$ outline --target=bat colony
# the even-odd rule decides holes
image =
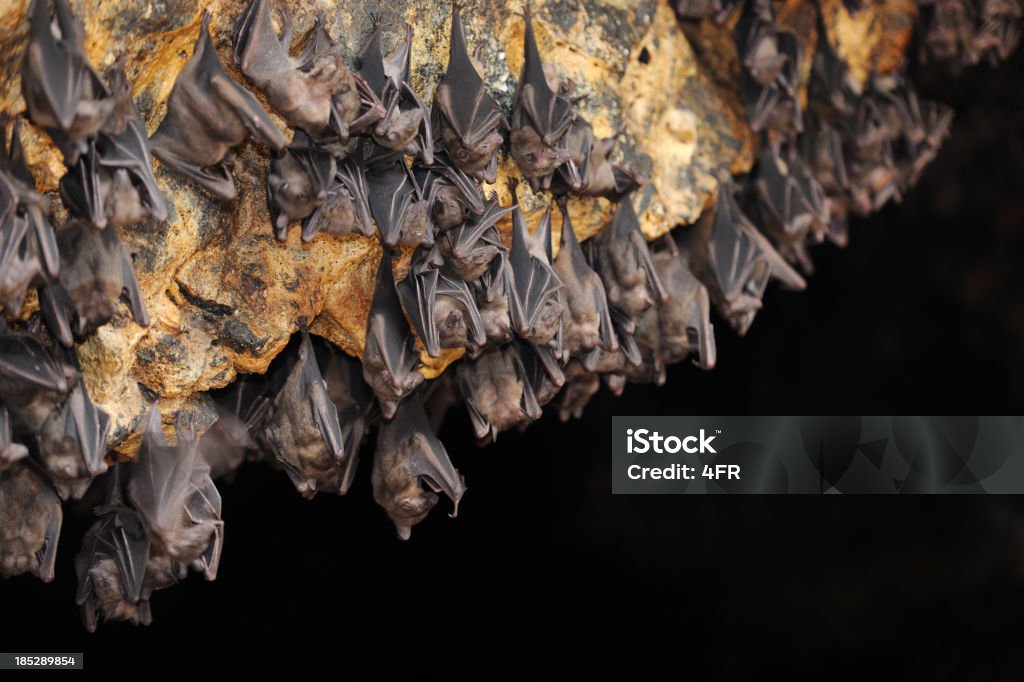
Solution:
[[[736,181],[722,174],[718,202],[696,224],[647,243],[629,194],[645,181],[635,170],[611,161],[615,139],[599,139],[576,107],[582,95],[542,62],[527,3],[524,64],[508,119],[471,60],[457,4],[453,7],[449,61],[429,108],[410,86],[412,28],[390,56],[381,47],[388,24],[378,17],[353,70],[321,18],[298,57],[291,54],[291,18],[282,7],[283,35],[276,33],[268,0],[250,0],[233,33],[233,59],[251,84],[295,131],[289,143],[256,97],[226,73],[211,38],[209,14],[203,16],[195,48],[168,99],[166,117],[148,140],[121,64],[102,78],[86,59],[79,25],[66,0],[33,0],[21,83],[29,120],[49,134],[67,164],[59,192],[70,218],[55,231],[25,161],[17,118],[0,148],[0,303],[8,316],[18,316],[28,291],[39,289],[39,314],[10,326],[0,317],[0,574],[52,578],[64,499],[80,499],[95,478],[106,472],[106,494],[76,558],[82,619],[91,632],[101,619],[150,623],[149,596],[197,571],[212,581],[217,572],[224,530],[215,478],[229,474],[245,460],[263,457],[285,471],[301,494],[346,493],[354,482],[361,445],[374,425],[378,435],[371,476],[374,496],[405,540],[444,493],[455,512],[467,486],[435,433],[449,406],[464,401],[481,444],[538,418],[552,400],[563,420],[579,415],[602,381],[617,395],[628,382],[665,383],[666,365],[688,358],[705,370],[716,365],[712,307],[741,335],[751,326],[770,279],[800,290],[810,265],[806,246],[828,239],[844,244],[848,213],[867,214],[908,190],[934,155],[951,124],[949,108],[920,100],[900,73],[876,75],[860,89],[824,37],[813,61],[807,110],[796,96],[803,52],[795,33],[776,24],[769,2],[679,1],[680,20],[720,20],[739,11],[734,37],[742,59],[741,91],[752,129],[764,138],[754,174]],[[140,452],[130,464],[107,458],[109,418],[89,400],[74,346],[119,314],[150,324],[130,256],[115,228],[168,218],[149,155],[225,202],[236,197],[230,150],[252,138],[270,151],[266,182],[270,227],[278,240],[297,222],[304,242],[322,233],[378,235],[383,245],[361,363],[301,328],[296,352],[283,355],[266,375],[245,375],[212,395],[220,420],[201,437],[188,411],[177,415],[175,445],[168,445],[155,401],[143,423]],[[965,63],[1006,57],[1019,40],[1020,7],[1012,0],[931,0],[922,56]],[[532,235],[517,204],[502,208],[479,184],[496,180],[497,153],[505,141],[527,184],[553,197]],[[584,245],[576,237],[565,200],[570,196],[604,197],[618,203],[610,226]],[[419,371],[421,349],[432,356],[461,347],[467,356],[452,371],[428,383]],[[415,247],[407,277],[395,283],[392,260],[398,246]],[[511,217],[511,244],[503,243],[495,224]],[[947,21],[956,12],[973,18],[967,29]]]

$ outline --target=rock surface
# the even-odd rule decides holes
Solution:
[[[302,244],[295,226],[284,244],[273,240],[264,191],[267,150],[248,142],[235,157],[238,199],[223,206],[196,186],[154,162],[161,191],[168,200],[170,215],[166,223],[148,223],[120,230],[132,256],[153,324],[145,329],[120,316],[77,348],[91,397],[113,417],[112,442],[124,455],[135,451],[132,435],[154,395],[168,425],[181,407],[203,408],[205,391],[226,385],[240,372],[264,372],[303,319],[311,322],[311,329],[356,356],[362,353],[365,320],[381,249],[375,238],[318,236],[311,244]],[[680,224],[691,224],[714,199],[719,169],[745,173],[755,157],[755,141],[732,85],[728,30],[698,34],[710,49],[698,61],[667,2],[652,0],[533,0],[535,27],[542,56],[586,95],[579,107],[601,137],[624,132],[612,160],[626,162],[650,179],[634,199],[646,235],[651,239]],[[101,74],[123,58],[139,110],[151,134],[163,118],[174,79],[192,54],[203,6],[194,0],[70,0],[85,27],[87,56]],[[346,3],[334,1],[288,0],[298,37],[311,27],[318,8],[323,11],[331,34],[342,39],[354,64],[360,45],[371,32],[371,14],[380,14],[398,26],[405,21],[416,27],[413,50],[413,85],[428,103],[447,62],[451,5],[438,0]],[[519,0],[468,1],[462,13],[470,46],[479,45],[478,64],[492,93],[508,112],[522,62],[524,4]],[[913,16],[911,0],[891,0],[852,19],[838,0],[825,0],[827,30],[864,76],[869,68],[883,68],[903,51]],[[28,0],[0,0],[0,111],[23,112],[18,74],[26,41]],[[25,125],[26,153],[40,192],[53,192],[65,167],[44,133]],[[249,86],[231,62],[231,30],[244,4],[239,0],[216,0],[204,6],[214,15],[212,35],[229,74]],[[611,219],[611,205],[603,199],[581,199],[569,204],[580,239],[594,235]],[[498,182],[492,188],[505,206],[511,203],[504,177],[517,174],[512,158],[503,152]],[[521,198],[530,226],[536,223],[547,200],[522,187]],[[423,370],[432,377],[460,353],[451,353]],[[716,66],[706,57],[720,53],[726,56]]]

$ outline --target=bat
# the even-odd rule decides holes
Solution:
[[[855,114],[860,89],[853,79],[846,63],[838,54],[828,39],[828,33],[823,24],[819,23],[818,29],[819,35],[808,84],[808,92],[809,108],[824,120],[835,123],[851,118]]]
[[[568,364],[565,371],[566,377],[564,387],[560,395],[557,407],[560,422],[567,422],[572,418],[577,419],[581,418],[585,407],[600,388],[600,376],[595,371],[587,370],[579,360],[571,360]]]
[[[762,147],[753,184],[758,202],[762,225],[767,233],[773,237],[779,246],[779,251],[788,261],[799,263],[806,273],[813,270],[806,246],[808,241],[820,242],[830,219],[829,201],[822,188],[802,158],[792,148],[782,151],[780,144],[767,144]]]
[[[792,290],[803,290],[806,285],[805,281],[778,253],[771,244],[741,211],[735,197],[735,187],[730,179],[724,179],[720,181],[718,197],[714,207],[702,215],[696,226],[682,232],[678,244],[685,250],[691,270],[705,286],[719,312],[741,336],[745,334],[762,304],[762,300],[769,278],[774,277]]]
[[[389,247],[400,245],[413,246],[422,245],[429,246],[434,243],[434,229],[431,219],[432,201],[424,196],[414,177],[402,159],[381,168],[371,168],[367,173],[368,199],[371,213],[380,231],[382,242]]]
[[[716,363],[717,355],[714,329],[710,319],[711,304],[708,290],[692,272],[686,251],[679,249],[672,237],[668,236],[662,242],[665,248],[658,251],[654,256],[655,267],[665,285],[668,297],[657,309],[659,338],[657,349],[660,364],[665,365],[677,363],[692,355],[692,363],[703,370],[713,369]]]
[[[330,397],[305,325],[300,325],[301,340],[296,361],[289,371],[287,379],[273,401],[265,424],[265,437],[278,462],[282,465],[299,492],[309,500],[321,491],[336,492],[340,490],[341,466],[349,454],[344,449],[344,440],[336,408]]]
[[[105,503],[95,509],[97,520],[85,534],[79,554],[75,557],[75,567],[78,580],[76,599],[86,630],[91,633],[96,631],[99,616],[105,621],[129,621],[136,625],[149,623],[148,602],[142,602],[142,594],[150,542],[140,516],[124,503],[121,488],[120,465],[114,464]]]
[[[418,336],[431,357],[438,357],[442,348],[467,348],[474,352],[483,347],[487,340],[484,325],[473,292],[468,285],[447,266],[437,247],[428,248],[420,246],[415,253],[406,278],[396,285],[404,308]]]
[[[562,196],[558,201],[563,220],[559,254],[554,262],[554,269],[562,283],[562,296],[564,308],[562,316],[562,340],[566,358],[579,355],[598,346],[607,351],[615,351],[618,347],[618,341],[613,330],[608,303],[604,287],[598,275],[589,265],[573,230],[565,200]]]
[[[78,382],[78,373],[74,366],[67,363],[43,344],[34,333],[7,332],[0,335],[0,401],[6,406],[11,418],[15,433],[37,433],[50,415]]]
[[[62,200],[72,214],[90,221],[98,230],[110,225],[127,225],[152,218],[161,221],[167,219],[167,208],[153,174],[150,148],[144,125],[135,108],[123,63],[119,63],[110,74],[110,94],[116,106],[93,140],[87,142],[84,152],[60,180],[60,192]]]
[[[381,147],[397,152],[397,159],[406,154],[419,157],[424,164],[433,165],[434,143],[428,108],[411,87],[411,50],[413,30],[411,25],[406,24],[406,37],[390,58],[385,58],[381,44],[381,34],[385,24],[380,17],[373,16],[374,29],[368,42],[361,53],[360,75],[377,96],[385,112],[383,118],[376,122],[370,130],[372,138]]]
[[[553,172],[570,159],[569,153],[562,142],[576,115],[571,101],[561,96],[550,87],[544,69],[533,30],[531,7],[527,1],[525,12],[524,62],[513,102],[510,139],[511,153],[534,192],[550,188]]]
[[[113,111],[115,103],[104,84],[85,56],[80,25],[66,0],[53,0],[54,16],[51,21],[49,0],[33,0],[29,12],[29,41],[22,66],[22,91],[29,117],[33,123],[45,129],[61,151],[66,164],[72,166],[87,149],[87,141],[95,135]]]
[[[974,37],[974,49],[978,59],[986,58],[993,67],[1006,60],[1014,53],[1021,41],[1021,19],[1024,12],[1018,0],[981,0],[977,28]]]
[[[519,354],[525,373],[526,380],[529,384],[536,399],[538,405],[542,407],[551,401],[564,385],[566,380],[564,370],[559,361],[556,350],[519,341],[517,343],[519,347]]]
[[[665,303],[669,295],[657,274],[647,242],[641,230],[639,220],[631,202],[626,199],[618,204],[609,227],[597,234],[590,242],[593,267],[604,285],[609,305],[625,314],[628,318],[636,319],[652,305]]]
[[[499,128],[508,128],[507,123],[497,103],[488,93],[469,56],[460,15],[460,3],[453,2],[449,60],[445,73],[436,87],[431,113],[431,119],[435,140],[440,140],[458,168],[478,181],[493,183],[497,176],[497,149],[503,143]]]
[[[464,478],[454,467],[443,445],[434,434],[423,406],[422,395],[416,393],[398,407],[393,419],[382,424],[379,430],[372,474],[373,499],[385,510],[395,526],[400,539],[409,540],[413,526],[421,522],[438,501],[437,493],[444,492],[453,503],[452,517],[457,516],[459,503],[466,490]]]
[[[20,134],[20,117],[15,117],[9,147],[4,138],[0,138],[0,302],[8,315],[19,314],[28,288],[54,280],[59,273],[60,257],[53,229],[46,217],[47,204],[34,190],[34,180],[26,164]],[[0,115],[0,126],[5,131],[8,118]]]
[[[486,198],[478,182],[468,176],[456,167],[442,150],[435,154],[435,162],[429,165],[415,164],[413,170],[417,180],[426,196],[435,198],[430,216],[438,230],[443,231],[462,225],[466,220],[483,215],[486,210]]]
[[[476,281],[474,286],[477,305],[483,323],[487,345],[494,347],[504,345],[515,337],[511,315],[514,296],[512,277],[510,265],[504,255],[503,244],[499,250],[500,257],[494,259],[486,272]],[[468,356],[473,357],[479,354],[479,348],[469,349]],[[489,241],[497,237],[494,233],[490,235]]]
[[[552,266],[551,241],[551,205],[547,208],[536,231],[531,238],[519,205],[514,181],[509,187],[517,206],[513,213],[512,239],[508,257],[508,264],[512,271],[512,294],[509,298],[512,322],[518,335],[525,340],[538,346],[559,346],[562,318],[564,307],[561,301],[562,283]]]
[[[801,70],[802,48],[795,33],[775,23],[770,3],[766,0],[756,0],[746,5],[733,32],[743,67],[740,80],[740,92],[748,111],[749,124],[754,132],[770,129],[785,133],[800,133],[803,129],[801,108],[796,95]]]
[[[59,498],[48,482],[26,463],[20,463],[0,472],[0,519],[4,519],[0,537],[0,576],[7,578],[28,572],[47,583],[53,580],[57,548],[62,522],[62,511]]]
[[[389,420],[395,415],[399,403],[423,381],[423,375],[418,372],[419,356],[415,349],[415,342],[401,305],[399,296],[395,287],[391,253],[386,248],[377,271],[375,291],[368,315],[362,363],[364,380],[373,390],[379,402],[384,419]]]
[[[493,260],[506,250],[495,227],[496,223],[514,210],[513,206],[502,208],[497,202],[496,196],[492,196],[486,203],[483,214],[468,219],[461,225],[443,232],[439,236],[440,248],[445,258],[459,277],[468,282],[474,282],[480,279],[491,266]]]
[[[169,570],[179,577],[189,567],[204,573],[207,580],[215,579],[219,563],[223,538],[223,522],[221,518],[221,498],[210,476],[210,468],[199,455],[199,439],[196,435],[192,413],[180,412],[176,424],[177,444],[168,447],[163,435],[160,412],[154,403],[148,414],[142,442],[127,485],[127,498],[142,519],[151,540],[151,562],[154,555],[162,556],[170,563]],[[153,573],[153,585],[168,583],[158,565]]]
[[[627,364],[622,367],[622,375],[628,382],[643,384],[652,383],[658,386],[664,385],[667,377],[667,370],[661,349],[662,336],[659,307],[652,307],[643,313],[637,322],[635,330],[630,340],[635,344],[639,362]],[[660,240],[665,244],[673,239],[667,235]],[[668,248],[674,248],[674,243]]]
[[[562,141],[569,153],[569,162],[557,169],[551,184],[551,191],[556,194],[574,193],[583,196],[603,197],[617,203],[647,182],[643,176],[627,166],[607,161],[621,132],[606,139],[597,138],[590,123],[578,114]]]
[[[329,182],[323,202],[303,221],[302,232],[302,241],[309,243],[320,231],[336,236],[353,233],[371,236],[375,234],[375,225],[371,212],[369,201],[369,193],[363,168],[349,157],[337,163],[335,175]]]
[[[119,302],[124,299],[135,322],[141,326],[148,326],[150,321],[135,275],[131,258],[115,229],[111,225],[99,232],[85,221],[71,220],[58,231],[57,238],[61,256],[60,280],[40,291],[40,308],[48,327],[61,344],[70,348],[74,340],[81,340],[114,317]]]
[[[26,446],[14,440],[12,422],[11,418],[6,408],[0,403],[0,474],[13,464],[28,455],[28,450]]]
[[[80,377],[61,405],[52,411],[35,437],[39,459],[61,499],[81,499],[95,477],[105,472],[108,467],[104,460],[107,449],[107,440],[110,424],[109,416],[92,403],[83,381]]]
[[[318,18],[308,48],[299,58],[293,59],[289,55],[292,34],[290,13],[282,7],[284,34],[280,39],[273,29],[268,0],[250,0],[237,22],[233,35],[235,61],[244,75],[267,96],[267,101],[285,119],[289,126],[303,130],[314,139],[338,138],[343,143],[347,143],[351,134],[358,133],[382,118],[385,112],[381,104],[365,81],[351,72],[345,63],[343,49],[331,39],[324,28],[322,17]]]
[[[975,32],[977,21],[975,6],[970,0],[927,0],[921,3],[921,23],[924,27],[923,34],[919,42],[919,59],[923,64],[930,61],[943,62],[951,62],[959,67],[976,64],[981,58]]]
[[[346,456],[342,466],[338,494],[345,495],[353,483],[358,461],[359,450],[368,432],[370,425],[379,419],[378,409],[372,390],[363,379],[361,363],[328,343],[324,343],[320,345],[327,351],[326,368],[324,374],[329,396],[336,408],[343,439],[343,446]]]
[[[526,372],[517,344],[508,344],[502,347],[486,350],[479,357],[459,363],[456,370],[456,381],[467,407],[476,437],[481,444],[492,442],[497,438],[498,433],[528,421],[534,421],[541,416],[542,410]]]
[[[328,197],[328,192],[337,170],[335,159],[325,149],[311,140],[307,134],[297,129],[291,143],[270,160],[267,177],[267,198],[270,215],[276,238],[280,241],[286,241],[288,225],[293,221],[305,219],[324,204]]]
[[[272,405],[269,382],[263,375],[246,374],[239,376],[225,388],[210,393],[218,419],[200,438],[200,452],[211,469],[210,476],[215,480],[231,474],[251,455],[257,455],[262,448],[259,440],[262,436],[265,419]]]
[[[931,101],[921,102],[913,89],[906,80],[897,74],[890,74],[883,76],[875,75],[872,80],[869,96],[877,100],[879,113],[886,122],[884,129],[889,133],[894,152],[899,151],[896,163],[902,173],[901,189],[906,190],[913,186],[924,169],[935,157],[952,124],[953,112],[948,106]]]
[[[285,140],[268,114],[253,95],[232,80],[224,70],[209,34],[210,14],[204,10],[200,32],[192,56],[177,78],[167,102],[167,114],[150,140],[153,155],[170,168],[194,181],[222,202],[232,201],[237,192],[231,172],[225,161],[231,149],[251,136],[278,153],[285,145]]]

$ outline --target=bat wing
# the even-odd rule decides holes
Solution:
[[[458,4],[453,2],[452,23],[449,60],[446,71],[435,92],[435,105],[446,120],[448,125],[466,145],[473,146],[505,121],[501,111],[487,92],[483,81],[472,63],[467,47]]]
[[[467,339],[473,346],[482,347],[486,342],[486,334],[483,320],[477,305],[476,298],[466,282],[447,266],[441,269],[436,291],[436,295],[448,296],[459,302],[468,314],[466,321],[468,334]]]
[[[59,181],[61,199],[72,215],[85,219],[97,228],[101,229],[107,225],[107,219],[103,194],[103,179],[98,175],[97,158],[94,142],[89,142],[89,152],[80,155],[77,161]]]
[[[233,33],[234,51],[234,59],[243,73],[260,87],[277,74],[291,66],[290,60],[273,28],[268,0],[250,0],[237,22]]]
[[[77,385],[70,393],[67,399],[64,434],[78,443],[83,460],[90,475],[96,476],[108,470],[104,460],[107,448],[106,443],[110,421],[109,416],[93,404],[89,396],[84,383],[80,378]]]
[[[433,267],[426,267],[415,273],[411,266],[407,277],[396,285],[404,308],[418,336],[431,357],[437,357],[440,353],[440,343],[438,331],[433,319],[433,311],[436,304],[440,275],[439,270]]]
[[[444,492],[452,502],[454,507],[451,517],[457,516],[459,502],[466,490],[464,479],[453,465],[443,445],[430,428],[429,420],[423,406],[422,399],[417,396],[404,402],[395,418],[401,422],[403,434],[415,434],[420,441],[419,446],[414,449],[409,466],[410,474],[420,477],[436,492]]]
[[[583,283],[592,283],[591,290],[595,310],[599,317],[599,339],[601,347],[605,350],[610,352],[618,349],[618,342],[612,325],[611,314],[604,287],[587,260],[576,236],[570,220],[566,202],[561,198],[558,203],[563,216],[562,235],[560,248],[566,250],[576,281]]]
[[[6,408],[0,404],[0,471],[2,471],[18,460],[28,456],[28,449],[23,445],[13,441],[13,433],[11,420]]]
[[[336,407],[330,398],[327,385],[320,370],[307,330],[303,324],[301,329],[302,339],[299,350],[299,362],[295,371],[300,371],[302,392],[309,402],[309,407],[323,438],[334,458],[339,461],[346,456],[345,445]]]
[[[167,447],[161,426],[160,410],[153,404],[146,419],[145,430],[137,458],[132,465],[131,475],[127,488],[127,496],[148,527],[157,532],[174,527],[179,522],[182,509],[191,491],[191,481],[198,447]]]
[[[131,176],[133,186],[139,194],[141,201],[155,220],[164,221],[167,217],[166,205],[157,185],[152,169],[151,156],[148,139],[141,121],[136,114],[129,118],[123,131],[115,135],[100,134],[97,141],[97,152],[100,165],[110,168],[124,168]]]
[[[484,213],[477,218],[468,220],[462,225],[448,231],[451,236],[453,252],[463,258],[468,257],[478,246],[481,240],[486,238],[489,230],[494,227],[499,220],[514,210],[514,205],[503,209],[494,198],[486,203]]]
[[[0,399],[6,402],[12,409],[24,400],[19,390],[38,391],[53,391],[63,395],[67,393],[77,378],[77,372],[70,370],[44,346],[40,340],[31,334],[13,333],[0,334]]]
[[[641,230],[638,217],[630,201],[626,200],[620,203],[613,218],[611,234],[613,238],[608,246],[613,249],[624,245],[629,250],[634,267],[644,272],[651,292],[657,302],[662,303],[668,299],[668,293],[654,265],[649,248]]]
[[[111,226],[104,231],[103,237],[105,241],[111,241],[110,248],[115,249],[119,256],[120,275],[123,289],[122,294],[126,299],[133,318],[137,324],[143,327],[149,326],[150,320],[138,282],[136,278],[132,261],[119,236]]]
[[[385,24],[379,16],[374,16],[373,21],[373,30],[369,39],[360,54],[360,64],[359,73],[373,91],[379,95],[384,92],[389,80],[385,67],[385,60],[381,42],[381,35]]]
[[[466,209],[474,216],[482,216],[487,209],[486,198],[478,182],[469,177],[454,164],[443,151],[435,152],[435,162],[427,165],[429,169],[440,174],[459,190],[462,202]]]
[[[393,247],[400,241],[404,217],[415,198],[415,189],[402,161],[398,161],[385,169],[370,172],[367,177],[368,201],[372,215],[378,226],[383,243]]]
[[[373,373],[377,368],[371,368],[371,363],[378,364],[387,375],[386,379],[390,385],[390,391],[396,395],[405,395],[418,381],[416,377],[423,377],[416,370],[419,364],[419,357],[415,350],[409,326],[406,320],[395,285],[390,253],[385,250],[377,274],[375,291],[368,318],[364,357],[364,377],[371,386],[375,385]],[[391,416],[384,405],[385,417]]]
[[[526,9],[525,23],[526,27],[524,40],[525,58],[516,99],[514,106],[522,109],[540,135],[545,145],[551,147],[558,143],[572,125],[575,115],[571,102],[551,90],[543,70],[543,65],[537,45],[532,23],[531,9],[528,2]]]

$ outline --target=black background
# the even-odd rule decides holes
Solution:
[[[89,670],[281,667],[371,670],[404,675],[482,673],[522,666],[540,671],[664,663],[746,677],[785,670],[814,680],[882,670],[933,680],[1024,680],[1024,504],[1017,498],[757,498],[611,497],[609,445],[611,414],[1021,414],[1024,371],[1024,98],[1020,52],[999,70],[982,66],[952,78],[945,70],[914,70],[920,92],[957,108],[953,136],[912,195],[867,221],[854,221],[851,246],[813,251],[818,270],[802,295],[770,289],[765,308],[743,340],[718,323],[719,366],[709,374],[687,366],[672,367],[666,387],[631,386],[619,400],[602,392],[579,421],[564,426],[551,414],[523,434],[505,433],[493,448],[476,449],[465,414],[457,409],[440,434],[470,486],[457,519],[448,519],[445,499],[403,544],[370,494],[368,445],[355,489],[345,498],[300,499],[285,476],[258,465],[244,466],[233,483],[222,485],[227,535],[220,575],[214,584],[197,577],[154,596],[152,627],[105,624],[95,636],[84,633],[75,606],[73,557],[90,518],[67,514],[54,584],[23,577],[0,584],[0,649],[11,651],[84,651]]]

